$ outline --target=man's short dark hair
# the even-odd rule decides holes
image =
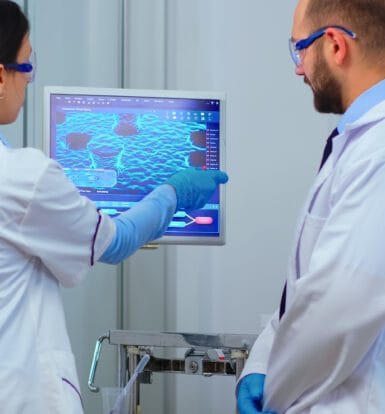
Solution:
[[[312,31],[322,27],[330,25],[340,25],[351,30],[357,34],[357,40],[362,47],[363,52],[368,55],[385,57],[385,0],[309,0],[306,11],[306,17],[309,21]]]

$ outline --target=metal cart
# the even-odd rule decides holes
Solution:
[[[118,383],[120,387],[124,387],[133,373],[141,356],[147,353],[151,358],[130,393],[128,414],[140,414],[140,383],[151,383],[152,373],[173,373],[209,376],[220,375],[233,376],[237,379],[240,375],[249,351],[258,335],[226,334],[207,334],[185,333],[153,332],[118,330],[113,330],[97,339],[89,377],[88,386],[91,391],[98,393],[99,389],[94,383],[96,370],[100,355],[102,342],[107,339],[111,345],[119,346]],[[155,355],[158,349],[185,349],[184,358],[169,358],[159,357]]]

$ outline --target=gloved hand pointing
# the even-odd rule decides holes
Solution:
[[[177,197],[177,209],[195,209],[202,208],[208,201],[214,192],[218,184],[223,184],[228,181],[228,177],[226,173],[218,170],[204,170],[191,167],[176,173],[165,182],[170,185],[175,189]]]
[[[240,414],[276,414],[269,411],[262,411],[263,402],[262,401],[263,397],[264,383],[265,379],[265,375],[261,374],[251,374],[246,376],[239,382],[236,393],[237,395],[237,401],[238,409]]]

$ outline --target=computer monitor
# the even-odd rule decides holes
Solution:
[[[48,86],[44,92],[44,112],[45,150],[48,155],[59,162],[68,178],[75,184],[81,194],[92,200],[99,209],[114,217],[132,207],[156,187],[162,184],[174,173],[191,166],[211,170],[225,169],[225,97],[224,93],[187,91],[111,89]],[[225,209],[224,186],[220,186],[203,209],[189,211],[181,210],[176,212],[165,234],[155,243],[213,245],[222,245],[225,241]]]

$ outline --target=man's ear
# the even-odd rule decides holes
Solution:
[[[348,55],[348,51],[349,49],[346,37],[340,30],[331,27],[331,28],[326,29],[325,34],[327,41],[327,45],[329,48],[329,52],[331,52],[333,60],[337,65],[341,65],[346,62]]]
[[[6,71],[3,64],[0,64],[0,99],[4,97],[5,93],[5,85],[6,79],[5,81],[6,75]]]

